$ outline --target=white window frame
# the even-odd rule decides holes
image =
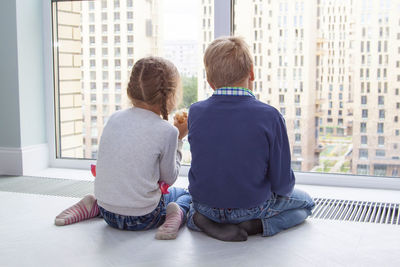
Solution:
[[[44,73],[52,73],[44,77],[45,83],[46,109],[47,130],[49,153],[50,157],[49,162],[49,167],[54,168],[90,169],[90,164],[95,164],[96,160],[83,159],[56,158],[55,112],[54,99],[55,99],[54,80],[53,57],[52,16],[52,1],[43,1],[43,20],[44,34],[43,39],[44,59]],[[296,179],[298,184],[330,186],[338,186],[362,188],[389,189],[395,189],[400,190],[400,179],[396,178],[369,176],[341,174],[302,172],[295,172]],[[214,27],[214,37],[227,36],[232,34],[233,16],[233,0],[216,0],[214,3],[214,19],[215,23]],[[180,172],[180,176],[187,176],[191,165],[182,165]]]

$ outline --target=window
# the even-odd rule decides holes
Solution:
[[[368,109],[363,109],[362,112],[362,118],[368,118]]]
[[[128,23],[127,26],[128,33],[129,32],[133,32],[133,24],[132,23]]]
[[[385,157],[385,153],[386,155],[385,151],[386,150],[376,150],[376,157]]]
[[[367,96],[361,96],[361,103],[362,105],[366,105],[367,103]]]
[[[61,103],[61,107],[69,112],[59,111],[55,122],[58,130],[55,139],[57,150],[54,155],[56,159],[71,158],[81,158],[88,159],[97,156],[97,147],[102,130],[108,118],[114,111],[129,107],[129,100],[125,90],[129,79],[130,73],[135,61],[143,57],[152,55],[164,57],[170,59],[178,69],[181,76],[184,94],[184,100],[180,108],[187,107],[197,100],[197,89],[199,82],[196,75],[201,65],[197,61],[198,49],[202,44],[197,36],[201,34],[201,29],[195,29],[200,15],[196,11],[197,0],[186,0],[191,2],[186,8],[185,14],[177,14],[171,11],[182,10],[183,6],[173,7],[174,3],[170,3],[168,9],[162,5],[154,5],[151,1],[141,0],[134,6],[134,0],[100,0],[98,1],[52,1],[53,23],[53,42],[58,45],[54,47],[54,66],[55,72],[61,75],[54,75],[54,81],[57,86],[55,103]],[[190,152],[186,148],[183,154],[183,162],[190,162]],[[183,20],[190,30],[169,31],[180,27]],[[67,17],[64,8],[74,6],[73,15]],[[211,30],[214,26],[211,16],[206,25]],[[189,42],[175,40],[194,40]],[[71,97],[77,101],[68,101]],[[134,43],[134,37],[139,41]],[[171,16],[177,18],[172,21]],[[173,55],[174,50],[179,53]],[[97,119],[92,121],[91,116]]]
[[[379,119],[384,119],[385,117],[385,110],[379,110]]]
[[[379,164],[375,164],[374,167],[374,175],[379,176],[384,176],[386,175],[387,167],[386,165]]]
[[[385,142],[385,137],[383,136],[378,136],[378,145],[380,146],[384,146]]]
[[[366,145],[367,145],[367,144],[368,140],[367,142],[368,138],[367,136],[361,136],[361,144]]]
[[[120,19],[120,13],[118,12],[114,12],[114,21],[119,21]]]
[[[384,96],[378,96],[378,105],[381,105],[379,106],[384,105]]]
[[[120,59],[116,59],[115,62],[115,67],[119,69],[121,66],[121,60]]]
[[[367,125],[366,123],[360,123],[360,132],[362,133],[366,133],[366,129]]]
[[[302,150],[300,146],[294,146],[293,149],[293,155],[297,156],[301,156],[301,154]]]
[[[357,167],[357,174],[362,175],[368,175],[369,173],[369,166],[364,164],[358,164]]]
[[[247,5],[253,14],[257,8],[255,20],[234,4],[233,18],[236,25],[234,35],[250,36],[248,42],[254,55],[255,71],[254,90],[260,100],[276,108],[285,116],[292,152],[301,155],[293,159],[292,166],[298,170],[307,171],[321,169],[325,172],[339,172],[346,169],[346,174],[374,173],[374,164],[381,163],[376,161],[376,150],[385,150],[386,157],[379,157],[380,161],[392,160],[393,143],[399,144],[400,127],[396,120],[399,85],[397,81],[400,61],[395,58],[389,63],[390,53],[398,50],[396,31],[387,36],[386,25],[368,23],[368,18],[378,18],[379,8],[369,10],[370,15],[365,17],[363,26],[354,12],[346,12],[346,21],[342,23],[343,13],[336,8],[346,6],[346,10],[356,10],[357,2],[319,1],[320,14],[306,19],[304,12],[313,9],[313,1],[300,1],[294,14],[296,3],[282,3],[282,10],[266,1],[248,1]],[[138,5],[132,0],[119,1],[109,0],[94,1],[80,1],[82,9],[73,27],[81,30],[82,38],[76,38],[74,42],[82,44],[75,51],[76,58],[83,59],[76,66],[73,88],[81,88],[82,104],[80,118],[84,125],[87,120],[82,110],[86,110],[92,94],[97,95],[95,101],[99,111],[97,126],[99,136],[104,125],[102,118],[108,116],[118,109],[126,109],[128,101],[125,90],[131,68],[136,60],[144,56],[151,55],[178,59],[174,62],[183,78],[183,86],[189,83],[186,77],[195,77],[195,94],[200,101],[211,95],[212,91],[205,80],[204,70],[199,62],[195,62],[193,69],[178,60],[179,46],[168,48],[168,41],[187,40],[192,38],[168,38],[179,31],[167,30],[187,27],[171,26],[170,13],[164,12],[163,5],[153,5],[150,0]],[[214,8],[215,1],[186,0],[199,6],[200,12],[194,11],[191,16],[195,26],[190,26],[195,31],[196,46],[183,49],[189,58],[198,58],[215,36],[214,17],[222,18]],[[85,131],[76,134],[86,140],[84,153],[75,152],[76,157],[88,158],[98,149],[90,147],[91,133],[89,126]],[[61,35],[54,38],[61,46],[54,48],[55,56],[66,54],[61,49],[69,44]],[[325,41],[317,44],[319,50],[311,51],[305,48],[305,44],[311,43],[310,36],[316,36]],[[62,134],[58,133],[57,140],[61,157],[73,154],[63,145]],[[109,107],[108,113],[103,113],[103,90],[108,95]],[[335,168],[327,167],[327,157],[332,160],[340,158]],[[367,149],[367,157],[359,161],[359,149]],[[353,29],[360,29],[360,34],[348,36],[351,22]],[[66,82],[57,78],[58,88],[65,88]],[[347,67],[350,57],[358,60],[351,65],[351,70]],[[184,155],[184,163],[190,162],[190,152]],[[54,26],[59,28],[58,34],[66,24],[58,25],[54,19]],[[191,24],[190,20],[181,18],[179,23]],[[56,62],[57,73],[63,73],[63,67],[59,67]],[[394,12],[389,12],[390,21],[394,21]],[[382,54],[376,54],[379,41]],[[311,32],[309,25],[320,25]],[[382,38],[373,38],[374,33],[378,35],[382,31]],[[65,122],[62,116],[58,120],[59,126]],[[62,89],[57,97],[61,99],[64,93]],[[325,13],[328,7],[336,12]],[[89,10],[89,2],[93,2],[93,9]],[[392,169],[388,167],[387,173],[392,175]],[[53,8],[56,16],[58,8]],[[167,36],[166,41],[160,36]],[[353,151],[345,156],[346,151]],[[95,79],[90,72],[94,71]],[[289,28],[295,24],[297,28]]]
[[[132,68],[133,66],[133,59],[128,59],[127,63],[128,67],[128,68]]]
[[[368,150],[366,149],[360,149],[359,152],[359,159],[368,159]]]
[[[301,142],[301,134],[297,133],[296,135],[295,133],[295,142]]]
[[[384,133],[384,123],[378,123],[377,126],[377,133],[380,133],[378,134]]]

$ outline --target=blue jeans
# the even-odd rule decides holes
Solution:
[[[183,212],[184,216],[183,223],[184,223],[186,219],[186,215],[189,210],[191,201],[191,197],[188,191],[184,189],[172,187],[168,189],[170,193],[162,196],[158,205],[151,213],[141,216],[129,216],[121,215],[110,212],[99,206],[100,214],[106,222],[111,227],[123,230],[127,230],[136,231],[153,229],[158,227],[165,221],[166,211],[166,206],[171,202],[176,202],[179,206]]]
[[[281,231],[302,223],[310,214],[315,204],[311,197],[306,193],[297,189],[295,189],[289,197],[280,196],[273,194],[271,198],[260,205],[249,209],[234,208],[230,209],[226,208],[213,208],[193,201],[188,216],[187,226],[192,230],[201,231],[194,223],[193,218],[194,213],[198,212],[210,219],[218,223],[226,223],[237,224],[242,222],[256,219],[260,219],[262,221],[263,229],[263,236],[273,236]]]

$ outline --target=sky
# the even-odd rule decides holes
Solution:
[[[200,12],[199,10],[200,6],[200,0],[164,0],[162,9],[163,11],[163,28],[164,40],[168,42],[174,40],[199,40],[200,24],[199,20]]]

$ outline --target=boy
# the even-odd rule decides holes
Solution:
[[[254,77],[252,57],[246,44],[240,37],[223,37],[215,40],[208,47],[204,56],[204,61],[208,82],[214,91],[213,95],[206,100],[194,104],[190,107],[188,122],[189,133],[188,137],[192,155],[192,161],[189,173],[189,190],[193,200],[188,222],[188,227],[193,230],[202,231],[212,237],[225,241],[245,241],[248,236],[260,233],[264,236],[270,236],[302,222],[309,216],[314,205],[313,201],[307,193],[294,189],[295,178],[290,166],[291,161],[289,144],[284,120],[281,114],[274,108],[257,100],[252,93]]]

